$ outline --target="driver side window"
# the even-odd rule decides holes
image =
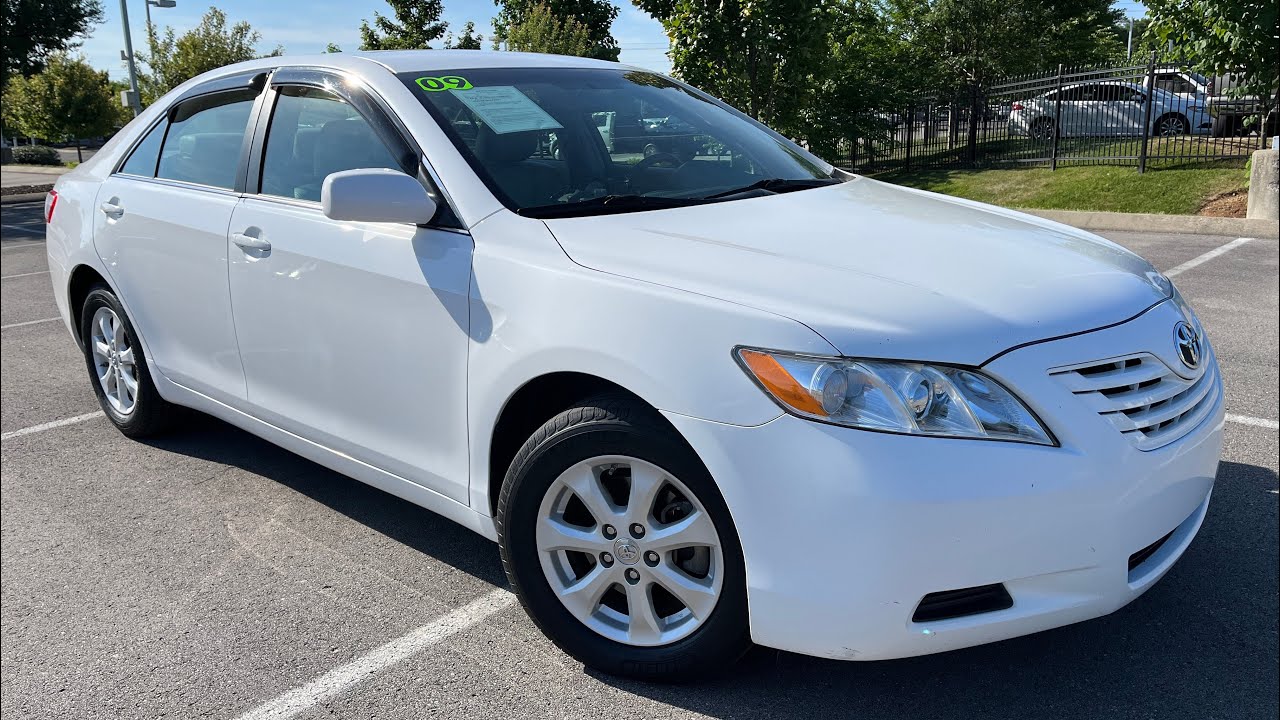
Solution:
[[[328,175],[345,170],[371,168],[405,169],[356,109],[333,93],[317,88],[286,85],[280,89],[268,130],[263,156],[260,189],[261,194],[315,202],[320,202],[323,183]]]

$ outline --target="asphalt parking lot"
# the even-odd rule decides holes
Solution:
[[[1168,271],[1201,315],[1221,359],[1231,416],[1212,506],[1200,535],[1170,574],[1144,597],[1109,617],[1033,636],[946,654],[887,662],[845,664],[757,648],[720,680],[696,686],[656,686],[593,675],[556,649],[509,599],[495,546],[438,516],[310,463],[218,421],[196,417],[180,432],[140,444],[120,436],[97,411],[82,359],[56,315],[46,264],[40,205],[3,206],[0,407],[2,442],[0,712],[6,718],[422,718],[848,717],[853,718],[1276,718],[1277,708],[1277,522],[1278,248],[1276,240],[1104,233]]]

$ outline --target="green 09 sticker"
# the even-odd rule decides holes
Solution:
[[[433,77],[429,76],[416,79],[416,83],[424,90],[430,92],[435,92],[447,90],[465,90],[472,89],[472,84],[464,78],[459,76],[447,76]]]

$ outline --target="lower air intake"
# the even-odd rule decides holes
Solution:
[[[930,593],[921,600],[912,618],[913,622],[924,622],[944,620],[992,612],[1007,609],[1013,606],[1013,601],[1005,587],[1001,583],[977,587]]]

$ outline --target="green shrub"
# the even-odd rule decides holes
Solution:
[[[52,165],[56,166],[63,164],[56,150],[46,146],[38,146],[20,145],[13,148],[13,162],[17,164]]]

